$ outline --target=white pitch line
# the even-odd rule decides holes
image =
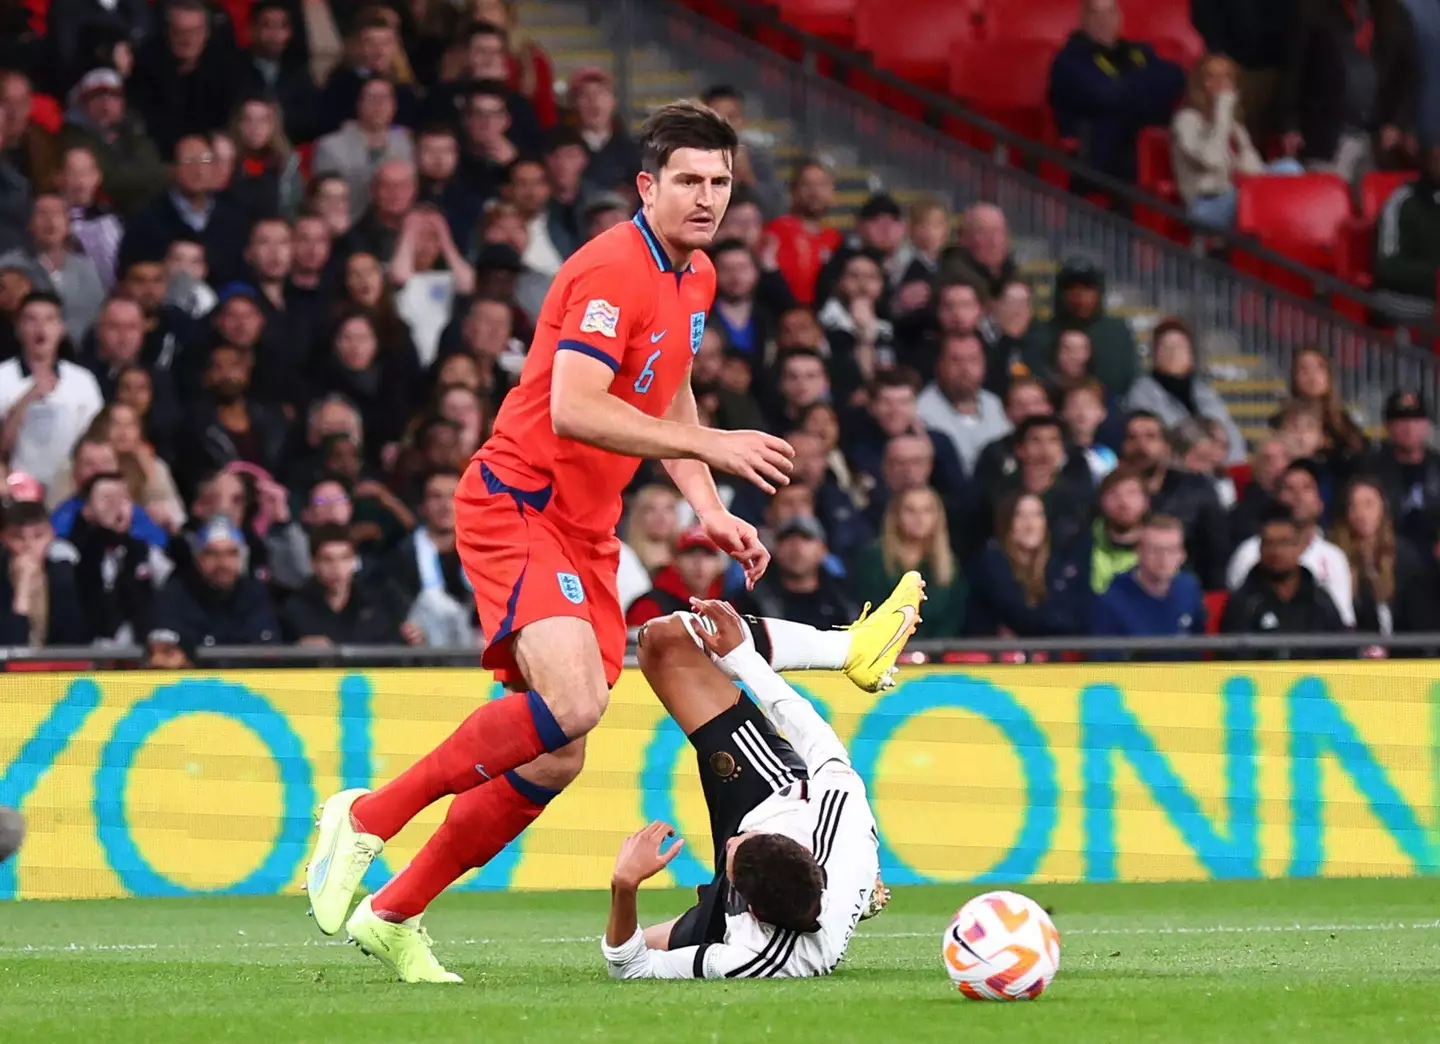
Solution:
[[[1319,933],[1440,930],[1440,920],[1429,921],[1352,924],[1298,924],[1186,926],[1144,928],[1076,928],[1062,931],[1062,937],[1089,936],[1167,936],[1252,934]],[[233,950],[302,950],[345,946],[341,939],[299,941],[240,941],[230,944],[209,944],[203,947],[182,943],[77,943],[48,945],[0,946],[0,957],[72,953],[151,952],[178,950],[194,951],[200,949],[227,952]],[[857,937],[868,940],[891,940],[940,937],[940,932],[862,932]],[[526,940],[487,938],[468,938],[441,944],[453,946],[510,945]],[[598,944],[599,936],[543,938],[529,942],[546,945]]]

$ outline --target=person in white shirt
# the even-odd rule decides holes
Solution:
[[[68,462],[73,447],[103,406],[103,398],[93,374],[78,365],[59,359],[59,349],[65,334],[61,302],[53,293],[33,292],[25,298],[17,314],[16,333],[20,348],[19,356],[0,364],[0,455],[6,458],[12,471],[23,471],[47,486]]]
[[[681,851],[683,840],[664,847],[675,830],[657,821],[628,838],[619,853],[611,887],[612,902],[602,950],[612,977],[622,979],[809,977],[831,973],[842,959],[859,921],[882,910],[889,896],[879,878],[878,835],[864,785],[839,738],[808,701],[779,677],[773,664],[790,665],[776,647],[794,643],[787,621],[743,619],[725,602],[692,600],[693,613],[679,613],[650,622],[640,632],[639,659],[647,680],[695,749],[711,824],[716,866],[715,880],[700,890],[700,903],[676,919],[644,929],[638,924],[637,891],[642,882],[658,873]],[[917,620],[924,583],[909,573],[875,617],[895,616],[897,628],[883,652],[898,652]],[[737,690],[726,677],[746,685],[754,700]]]
[[[1312,573],[1316,581],[1332,598],[1345,624],[1354,628],[1355,620],[1351,569],[1346,555],[1339,547],[1325,539],[1317,523],[1323,511],[1316,466],[1308,460],[1298,460],[1289,465],[1282,475],[1277,492],[1277,501],[1291,512],[1305,548],[1300,557],[1300,564]],[[1241,586],[1260,559],[1260,537],[1254,536],[1241,543],[1232,556],[1227,572],[1227,585],[1232,592]]]
[[[917,414],[926,427],[947,435],[953,442],[968,475],[973,475],[977,460],[986,445],[1010,433],[1013,427],[998,396],[984,387],[986,372],[985,349],[979,337],[972,333],[956,333],[945,337],[937,363],[934,382],[923,390],[917,400]]]

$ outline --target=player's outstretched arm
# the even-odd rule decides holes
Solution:
[[[555,434],[619,454],[647,459],[704,461],[711,468],[744,477],[772,494],[776,486],[787,484],[793,450],[784,440],[764,432],[744,431],[721,431],[650,416],[608,392],[615,373],[607,363],[581,351],[557,351],[551,383],[550,413]]]
[[[697,639],[739,680],[749,689],[766,713],[790,741],[814,776],[831,763],[847,771],[850,764],[848,752],[835,732],[808,701],[782,678],[747,639],[743,623],[733,608],[723,601],[691,599],[691,608],[706,624],[694,629]]]

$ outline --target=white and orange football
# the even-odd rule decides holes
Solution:
[[[1060,936],[1044,909],[1027,897],[1009,891],[994,891],[972,898],[956,914],[945,933],[941,946],[945,969],[961,994],[973,1000],[1010,1001],[1036,999],[1048,988],[1060,966]]]

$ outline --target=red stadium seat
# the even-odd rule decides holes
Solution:
[[[1413,171],[1370,172],[1363,178],[1360,188],[1360,197],[1359,218],[1371,223],[1376,221],[1385,204],[1394,192],[1404,185],[1414,181],[1418,175]]]
[[[1145,36],[1144,41],[1153,47],[1158,57],[1171,62],[1188,71],[1198,64],[1206,52],[1203,40],[1198,34],[1193,32],[1183,35]]]
[[[984,20],[986,38],[993,40],[1047,40],[1059,47],[1079,26],[1079,3],[1074,0],[993,0]]]
[[[1336,251],[1336,272],[1344,279],[1363,289],[1369,289],[1373,284],[1376,226],[1378,218],[1386,203],[1396,190],[1414,180],[1416,176],[1411,170],[1368,173],[1361,182],[1359,196],[1359,214],[1344,223],[1337,238]]]
[[[1259,176],[1240,179],[1238,190],[1237,230],[1255,237],[1265,246],[1300,263],[1327,273],[1336,272],[1336,242],[1342,227],[1350,216],[1350,197],[1348,183],[1332,174],[1309,174],[1300,176]],[[1294,280],[1272,276],[1273,280],[1288,286]],[[1308,288],[1289,286],[1299,292],[1308,294]]]
[[[1168,128],[1150,127],[1141,131],[1137,147],[1137,182],[1139,186],[1162,198],[1173,201],[1178,199],[1172,162],[1171,137]]]
[[[1220,634],[1220,621],[1229,599],[1229,591],[1219,591],[1217,592],[1207,592],[1204,596],[1204,603],[1207,619],[1206,633],[1210,635]]]
[[[1053,139],[1048,99],[1049,68],[1053,55],[1053,46],[1049,41],[1035,40],[998,39],[980,43],[958,43],[951,48],[950,92],[981,114],[1035,140]]]
[[[953,0],[861,0],[856,15],[856,46],[872,54],[877,66],[916,83],[941,91],[947,88],[952,44],[973,40],[976,34],[972,11],[967,5]]]
[[[36,93],[32,95],[30,120],[35,124],[52,133],[58,132],[62,126],[64,117],[63,110],[57,99],[48,95]]]
[[[1160,56],[1190,69],[1206,52],[1204,41],[1191,23],[1189,5],[1185,0],[1150,0],[1145,3],[1133,3],[1126,6],[1122,32],[1126,38],[1149,43]]]
[[[855,21],[858,0],[779,0],[779,8],[786,21],[792,26],[804,32],[825,38],[846,46],[854,45]]]

